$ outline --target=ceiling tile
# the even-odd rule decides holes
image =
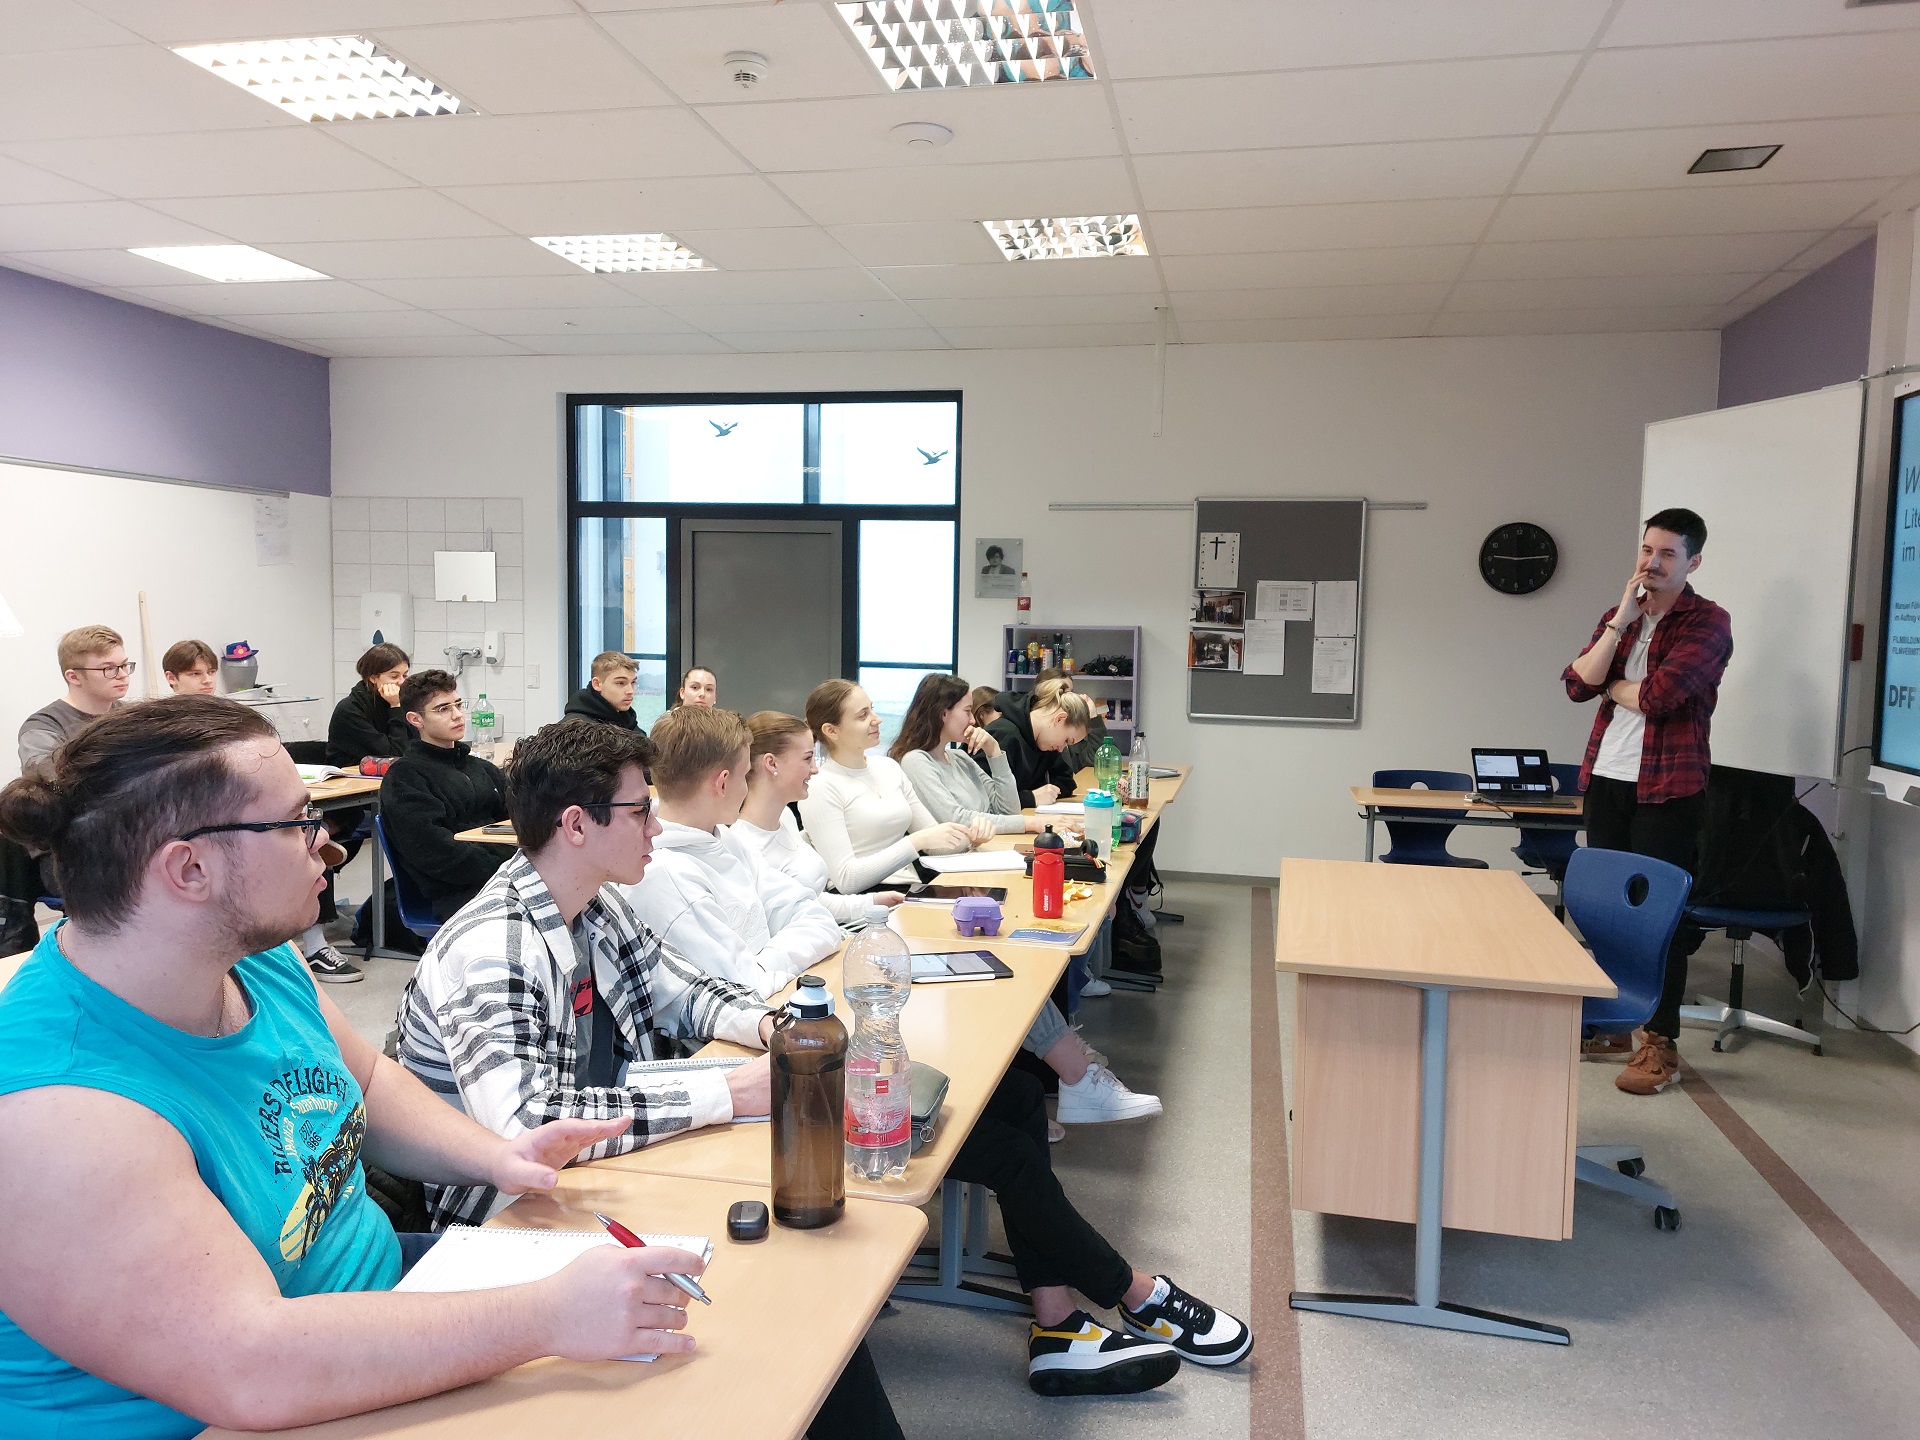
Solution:
[[[244,323],[255,331],[294,339],[316,341],[344,338],[370,338],[386,336],[431,336],[472,335],[470,329],[440,316],[422,310],[393,310],[367,312],[300,314],[293,313],[249,315]]]
[[[778,176],[777,183],[815,222],[827,226],[936,220],[967,220],[1131,212],[1137,208],[1126,167],[1117,157],[878,171],[832,171]]]
[[[1517,55],[1585,49],[1608,10],[1608,0],[1542,0],[1518,6],[1507,0],[1448,0],[1438,4],[1414,0],[1357,11],[1348,0],[1211,0],[1202,17],[1181,15],[1164,0],[1099,0],[1089,16],[1098,72],[1113,78],[1367,65],[1480,56]]]
[[[468,116],[412,121],[363,121],[337,127],[339,139],[425,184],[437,187],[534,183],[565,175],[576,182],[739,172],[746,168],[689,113],[673,107],[588,113],[500,116]]]
[[[1560,55],[1228,76],[1118,82],[1114,87],[1129,141],[1137,153],[1381,142],[1537,133],[1575,65],[1575,56]]]
[[[953,298],[1003,298],[1078,295],[1146,294],[1157,297],[1161,291],[1160,271],[1153,258],[1121,256],[1082,262],[997,260],[986,264],[881,267],[871,273],[894,294],[911,301]]]
[[[851,265],[853,261],[846,248],[824,230],[813,226],[787,226],[722,230],[693,229],[675,232],[675,238],[725,271],[768,269],[812,269]]]
[[[860,351],[881,352],[948,349],[948,343],[931,327],[921,326],[901,329],[825,331],[809,329],[778,331],[728,333],[721,337],[731,348],[744,353],[795,353]]]
[[[0,56],[0,134],[9,142],[34,140],[301,125],[298,121],[162,48],[136,45]]]
[[[1506,201],[1486,238],[1493,240],[1528,240],[1646,235],[1685,235],[1828,228],[1847,222],[1889,190],[1887,181],[1847,181],[1701,189],[1676,189],[1541,196],[1515,196]]]
[[[1697,188],[1901,176],[1920,170],[1920,113],[1906,115],[1814,121],[1773,121],[1733,126],[1552,134],[1544,137],[1514,188],[1519,194],[1671,187]],[[1783,147],[1762,169],[1689,176],[1686,170],[1705,149],[1779,143]]]
[[[893,95],[703,107],[699,113],[755,166],[766,171],[911,167],[923,169],[1117,154],[1120,148],[1103,90],[1095,86],[1023,85],[936,90],[908,96]],[[954,137],[939,149],[912,149],[891,134],[891,127],[911,120],[946,125]]]
[[[993,261],[1005,263],[996,244],[976,220],[883,223],[831,226],[827,232],[865,265],[920,265],[975,264]]]
[[[1114,346],[1142,346],[1156,344],[1159,338],[1158,323],[1123,323],[1119,324],[1078,324],[955,326],[942,327],[939,332],[953,348],[975,350],[1080,348]]]
[[[1007,298],[957,298],[917,300],[912,307],[930,324],[943,330],[950,326],[992,326],[1110,324],[1127,323],[1157,325],[1155,310],[1161,303],[1158,293],[1127,295],[1047,295]]]
[[[73,0],[0,0],[0,53],[24,53],[140,43],[142,37],[101,17]]]
[[[569,331],[564,334],[506,337],[524,352],[540,355],[613,355],[734,353],[734,348],[728,343],[688,329],[685,333],[597,335]]]
[[[573,7],[565,0],[276,0],[268,7],[255,0],[86,0],[90,8],[155,41],[168,45],[219,41],[360,33],[391,27],[569,13]]]
[[[1505,310],[1574,310],[1613,307],[1645,309],[1726,304],[1764,277],[1753,272],[1685,275],[1465,281],[1456,286],[1447,304],[1450,310],[1475,312]]]
[[[1402,285],[1330,286],[1262,290],[1185,292],[1172,295],[1173,310],[1183,325],[1190,320],[1262,319],[1362,315],[1401,315],[1437,309],[1447,292],[1445,284],[1410,284]]]
[[[1567,131],[1726,124],[1920,110],[1920,90],[1911,82],[1920,69],[1920,31],[1911,31],[1656,49],[1604,50],[1593,55],[1555,118],[1553,130]]]
[[[362,241],[274,244],[272,253],[339,279],[358,280],[492,276],[575,276],[581,272],[568,261],[523,237],[490,236],[425,240]]]
[[[650,79],[599,26],[580,16],[384,29],[378,38],[411,66],[486,113],[494,115],[629,108],[673,103],[673,97]]]
[[[1853,228],[1833,231],[1794,255],[1785,265],[1788,270],[1809,270],[1819,268],[1876,236],[1876,231],[1871,228]]]
[[[1506,191],[1532,143],[1528,137],[1498,138],[1165,155],[1136,156],[1134,166],[1145,204],[1151,209],[1207,209],[1262,205],[1335,203],[1502,194]]]
[[[0,205],[39,203],[57,203],[108,199],[112,197],[87,186],[29,165],[23,162],[0,155]]]
[[[1395,246],[1470,243],[1478,239],[1499,202],[1489,197],[1341,205],[1268,207],[1256,209],[1157,212],[1145,217],[1150,243],[1158,254],[1216,254],[1340,248],[1350,246]]]
[[[1,263],[31,265],[37,273],[49,273],[73,283],[95,286],[126,287],[148,287],[203,284],[202,278],[124,250],[76,250],[18,252],[7,255]]]
[[[0,250],[20,251],[222,243],[223,237],[133,202],[117,200],[58,204],[29,204],[0,206]]]
[[[606,278],[577,271],[573,274],[532,277],[481,277],[400,279],[365,281],[367,288],[403,304],[432,310],[481,309],[595,308],[602,306],[641,305],[642,301],[607,282]]]
[[[766,180],[754,175],[627,181],[567,181],[543,184],[459,187],[446,190],[448,197],[524,235],[680,232],[702,228],[759,227],[800,225],[807,221]]]
[[[1161,263],[1169,289],[1178,291],[1259,289],[1301,286],[1383,283],[1449,283],[1459,275],[1474,247],[1462,244],[1441,246],[1371,247],[1293,251],[1276,253],[1162,257]]]
[[[1422,311],[1414,314],[1311,317],[1302,318],[1186,321],[1181,324],[1181,340],[1190,343],[1264,343],[1412,337],[1424,334],[1432,312]]]
[[[410,181],[387,167],[338,144],[315,128],[304,127],[14,143],[7,146],[9,153],[32,164],[126,198],[163,198],[253,194],[286,194],[407,187]]]
[[[1783,272],[1764,277],[1732,299],[1716,313],[1714,323],[1720,327],[1757,308],[1776,296],[1785,292],[1807,277],[1804,272]]]
[[[1645,237],[1590,240],[1563,240],[1484,244],[1476,248],[1465,274],[1474,280],[1571,278],[1611,276],[1711,274],[1727,271],[1766,271],[1787,263],[1823,236],[1820,231],[1781,231],[1750,234]]]
[[[1609,308],[1596,310],[1453,312],[1440,315],[1432,323],[1428,333],[1438,336],[1469,336],[1660,332],[1711,329],[1712,310],[1702,306],[1646,309]]]
[[[747,303],[771,301],[884,300],[890,298],[887,289],[868,271],[849,265],[831,269],[808,269],[646,273],[607,276],[609,282],[651,303]]]
[[[1601,42],[1606,46],[1645,46],[1920,28],[1920,11],[1900,4],[1847,7],[1835,0],[1745,0],[1729,5],[1675,3],[1671,0],[1625,0]]]
[[[757,3],[670,9],[631,5],[589,4],[593,10],[637,10],[642,13],[602,14],[599,23],[660,81],[689,103],[761,102],[821,97],[885,94],[886,87],[876,67],[862,55],[851,32],[826,5]],[[722,62],[728,53],[743,50],[763,54],[769,62],[767,75],[749,91],[736,86]]]
[[[915,327],[921,318],[898,300],[881,299],[866,301],[811,302],[767,302],[747,304],[672,302],[662,307],[701,330],[717,334],[748,332],[795,331],[813,328],[824,330],[876,330]]]
[[[172,307],[181,307],[203,314],[241,318],[254,315],[391,310],[406,308],[386,297],[352,283],[330,280],[231,284],[203,283],[157,287],[122,287],[123,292]]]
[[[474,330],[495,335],[528,336],[554,334],[669,334],[690,332],[694,328],[652,305],[633,304],[585,309],[452,309],[440,312],[447,319]]]
[[[430,190],[420,188],[317,195],[283,195],[156,200],[150,208],[208,228],[236,241],[260,245],[288,242],[390,241],[500,235],[499,226]]]
[[[327,347],[327,353],[337,358],[515,356],[534,353],[511,341],[488,336],[468,335],[440,337],[362,337],[311,342]]]

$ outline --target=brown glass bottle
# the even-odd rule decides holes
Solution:
[[[769,1047],[771,1082],[772,1210],[776,1222],[792,1228],[819,1228],[836,1222],[844,1212],[844,1091],[847,1030],[834,1013],[833,998],[819,975],[802,975],[794,996],[779,1014]]]

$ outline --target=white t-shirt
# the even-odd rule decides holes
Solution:
[[[1645,732],[1645,715],[1617,704],[1595,759],[1592,774],[1629,783],[1636,783],[1639,775]],[[1622,678],[1629,682],[1642,682],[1648,677],[1651,640],[1660,617],[1643,617],[1640,629],[1626,663]]]

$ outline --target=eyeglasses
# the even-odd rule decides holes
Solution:
[[[264,833],[297,828],[305,831],[306,846],[310,851],[316,848],[326,827],[324,814],[309,804],[298,819],[257,822],[236,822],[198,827],[176,838],[182,841],[188,841],[210,834],[234,832]]]
[[[135,671],[137,662],[125,661],[115,665],[73,667],[78,670],[99,674],[111,678],[129,678]]]
[[[653,802],[650,798],[645,800],[623,802],[611,801],[601,804],[583,803],[582,808],[591,814],[598,811],[622,808],[631,808],[639,812],[639,817],[644,821],[650,812]],[[609,815],[604,821],[595,813],[595,821],[603,826],[612,822]]]
[[[436,716],[443,716],[451,714],[464,712],[466,707],[463,701],[458,699],[430,707],[426,713]]]

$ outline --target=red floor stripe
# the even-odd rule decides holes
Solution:
[[[1272,889],[1256,888],[1252,891],[1251,944],[1251,1182],[1252,1300],[1250,1322],[1257,1336],[1250,1372],[1250,1434],[1258,1440],[1304,1440],[1305,1429],[1298,1317],[1288,1302],[1296,1283],[1283,1068],[1279,1034]]]

